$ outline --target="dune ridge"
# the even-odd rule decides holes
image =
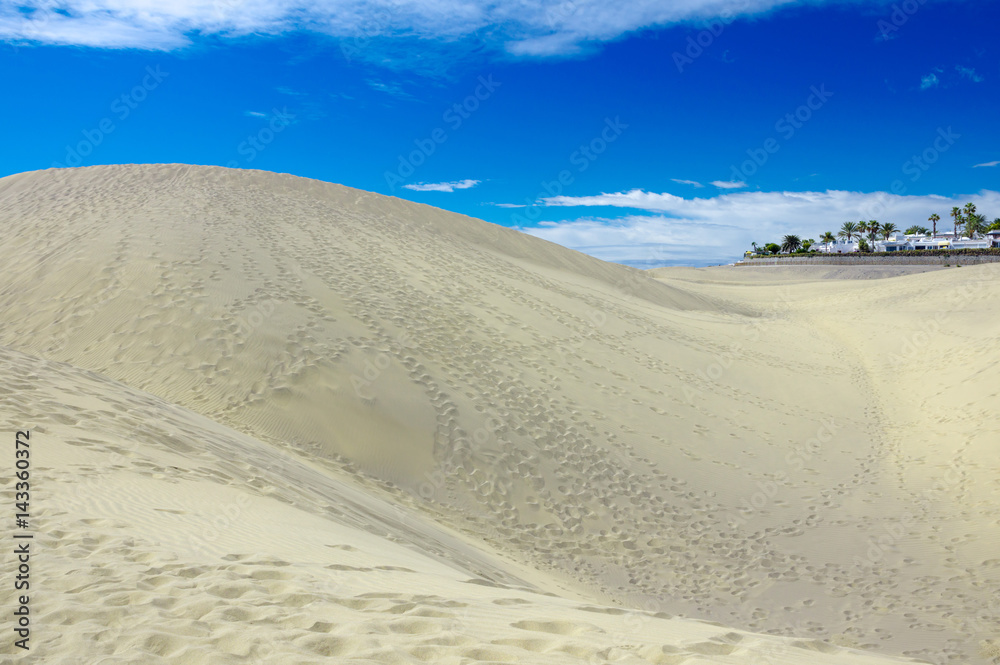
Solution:
[[[931,662],[990,662],[1000,622],[995,478],[988,457],[1000,433],[985,404],[997,395],[988,370],[998,351],[975,346],[1000,324],[1000,308],[988,297],[992,265],[869,280],[807,280],[780,272],[761,284],[735,270],[642,272],[609,264],[479,220],[340,186],[278,174],[180,165],[129,165],[37,172],[0,179],[3,270],[0,343],[9,374],[37,378],[13,383],[2,414],[10,431],[36,424],[60,456],[47,463],[60,510],[45,527],[61,532],[57,570],[79,570],[73,551],[113,567],[127,538],[143,544],[129,575],[105,584],[122,607],[138,602],[150,620],[178,605],[176,636],[143,633],[145,643],[67,629],[56,650],[102,638],[110,662],[130,662],[142,653],[171,662],[199,662],[176,638],[192,634],[235,657],[266,658],[241,637],[241,621],[268,626],[267,658],[357,657],[382,662],[436,659],[543,662],[884,662],[903,656]],[[67,586],[49,622],[58,626],[95,599]],[[242,505],[225,533],[200,550],[189,544],[230,506]],[[102,477],[100,488],[69,501],[70,477]],[[310,590],[331,566],[347,581],[335,594]],[[94,526],[101,536],[79,538],[87,511],[116,515]],[[120,449],[133,439],[105,484],[98,459]],[[162,600],[186,574],[205,583],[186,587],[189,600]],[[447,628],[450,601],[472,608],[458,629]],[[259,519],[296,526],[274,543]],[[277,618],[284,605],[303,609],[296,623]],[[373,637],[349,641],[350,626]],[[160,585],[134,592],[149,577]]]

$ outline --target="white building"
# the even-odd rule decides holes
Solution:
[[[810,250],[814,250],[818,252],[832,254],[848,253],[858,251],[859,244],[857,240],[847,241],[842,239],[838,239],[832,243],[816,243],[810,246]]]
[[[918,250],[949,249],[952,233],[947,236],[938,235],[933,236],[929,235],[912,235],[907,237],[913,246],[913,249]]]
[[[955,232],[941,232],[936,235],[926,234],[905,234],[900,231],[890,235],[888,239],[877,239],[872,243],[868,241],[874,252],[890,252],[908,250],[922,250],[980,248],[1000,247],[1000,231],[990,231],[983,237],[972,240],[966,237],[956,237]],[[838,239],[831,243],[816,243],[810,246],[810,250],[828,254],[845,254],[859,251],[859,240],[850,240]]]
[[[991,231],[984,237],[973,239],[965,237],[955,237],[954,232],[943,232],[934,236],[919,234],[905,234],[901,232],[896,232],[890,235],[888,239],[878,239],[869,244],[874,252],[890,252],[908,250],[965,249],[976,249],[994,247],[1000,247],[1000,231]],[[817,243],[810,248],[819,252],[832,254],[841,253],[847,253],[859,251],[859,241],[853,241],[849,242],[839,239],[833,243]]]
[[[905,234],[901,232],[892,233],[888,240],[876,240],[874,251],[879,252],[888,252],[908,250],[923,250],[946,249],[950,248],[953,242],[951,233],[944,233],[933,236],[929,234]]]
[[[963,237],[952,241],[950,248],[953,249],[978,249],[991,247],[991,239],[986,237],[973,239]]]

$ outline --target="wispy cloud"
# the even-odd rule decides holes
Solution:
[[[989,191],[949,198],[941,196],[898,196],[881,192],[868,193],[841,191],[809,192],[736,192],[713,197],[688,199],[669,194],[632,190],[625,192],[579,197],[555,197],[543,200],[540,204],[548,207],[609,206],[636,209],[636,214],[614,219],[585,217],[520,229],[525,232],[609,260],[640,265],[648,261],[697,263],[730,261],[740,257],[753,240],[761,244],[791,233],[807,238],[817,238],[825,231],[835,232],[843,222],[870,219],[892,222],[901,229],[914,224],[925,225],[928,215],[936,212],[944,219],[952,207],[974,202],[980,210],[1000,211],[1000,192]]]
[[[415,191],[428,192],[426,191],[445,192],[452,192],[456,190],[468,189],[480,184],[479,180],[466,179],[459,181],[435,183],[419,183],[404,185],[405,188]]]
[[[671,179],[672,181],[680,184],[684,184],[691,185],[697,188],[701,188],[705,186],[696,181],[683,179]]]
[[[267,117],[267,114],[262,112],[249,110],[244,111],[244,116],[263,118]]]
[[[974,83],[980,83],[985,79],[976,72],[974,68],[971,68],[956,64],[953,70],[940,67],[936,67],[929,73],[921,78],[920,91],[927,90],[931,88],[942,87],[947,88],[955,85],[961,82],[962,80]],[[951,72],[956,71],[957,75]]]
[[[592,44],[614,40],[629,32],[712,16],[756,15],[787,4],[787,0],[686,0],[679,2],[644,0],[623,4],[609,12],[604,0],[525,0],[507,3],[490,0],[464,0],[458,4],[436,0],[401,0],[392,3],[333,0],[228,1],[190,0],[154,3],[142,0],[22,0],[0,6],[0,39],[17,42],[154,50],[168,50],[185,47],[201,37],[273,36],[300,31],[320,32],[338,38],[366,42],[372,34],[389,39],[403,35],[423,40],[436,39],[450,42],[485,35],[490,47],[517,55],[544,56],[572,54]]]
[[[369,87],[373,89],[401,99],[413,99],[412,95],[404,90],[401,85],[394,83],[389,83],[375,79],[370,79],[365,81]]]
[[[990,161],[992,162],[988,162],[974,165],[973,168],[986,167],[994,167],[1000,165],[1000,161]]]
[[[983,81],[983,77],[976,73],[975,69],[965,67],[960,65],[956,65],[955,70],[964,78],[976,83]]]
[[[709,183],[718,188],[723,189],[739,189],[747,187],[747,184],[743,181],[713,181]]]

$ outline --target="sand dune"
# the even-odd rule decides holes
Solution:
[[[179,165],[95,167],[24,174],[0,179],[0,298],[3,432],[33,427],[45,443],[37,458],[42,510],[39,575],[50,590],[35,609],[45,662],[73,662],[82,649],[99,662],[320,662],[327,657],[384,662],[876,663],[911,657],[934,663],[989,663],[998,653],[1000,568],[995,453],[1000,427],[987,409],[997,400],[995,335],[1000,309],[988,290],[1000,271],[985,265],[872,279],[803,278],[803,272],[747,269],[640,271],[610,264],[477,220],[340,186],[276,174]]]

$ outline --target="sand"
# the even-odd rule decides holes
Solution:
[[[594,662],[651,663],[991,663],[1000,653],[1000,519],[997,515],[996,337],[1000,308],[990,289],[1000,270],[990,265],[884,275],[734,268],[640,271],[607,263],[485,222],[400,200],[286,175],[179,165],[129,165],[35,172],[0,179],[0,368],[0,436],[32,429],[36,584],[31,658],[44,663]],[[4,554],[0,585],[10,590],[14,558]],[[18,653],[9,638],[0,644],[4,658]],[[14,492],[7,472],[3,497]]]

